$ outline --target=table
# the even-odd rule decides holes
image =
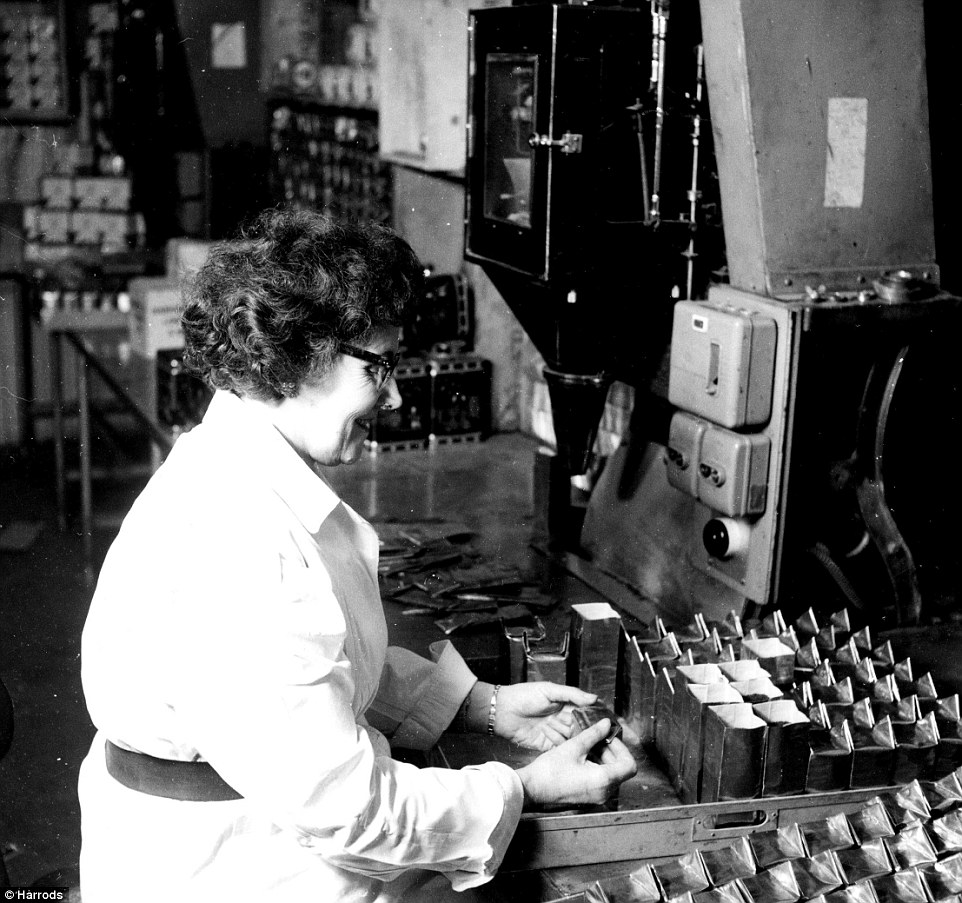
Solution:
[[[81,493],[81,527],[88,570],[92,568],[93,494],[92,489],[93,479],[105,473],[94,470],[92,453],[90,373],[95,374],[107,387],[126,413],[130,413],[150,438],[156,453],[147,467],[125,469],[130,475],[149,474],[172,446],[175,437],[159,424],[145,399],[152,397],[156,380],[154,360],[132,355],[121,370],[100,355],[88,340],[90,334],[103,333],[126,327],[128,314],[115,310],[102,311],[43,311],[41,322],[48,336],[50,347],[57,508],[59,529],[67,528],[66,484],[69,478],[79,478]],[[78,428],[79,432],[79,469],[74,471],[67,468],[64,438],[63,359],[68,346],[77,353]]]

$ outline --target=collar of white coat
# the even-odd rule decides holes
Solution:
[[[324,479],[301,458],[276,428],[265,412],[227,391],[216,391],[204,417],[204,424],[219,432],[229,432],[244,450],[245,459],[262,472],[270,474],[270,482],[274,490],[309,532],[316,533],[323,522],[342,501]]]

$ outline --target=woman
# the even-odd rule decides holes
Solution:
[[[98,732],[79,778],[83,836],[81,879],[85,903],[134,899],[344,901],[413,898],[411,888],[426,872],[443,873],[458,891],[483,883],[496,871],[524,805],[599,802],[635,770],[632,756],[615,740],[598,763],[585,758],[607,729],[606,722],[570,740],[570,706],[592,702],[590,694],[547,683],[496,688],[476,680],[450,643],[436,645],[433,662],[388,646],[377,583],[378,540],[372,528],[335,495],[322,476],[325,468],[356,462],[376,411],[401,403],[394,377],[401,319],[419,293],[420,266],[408,245],[386,228],[336,225],[315,212],[267,212],[237,240],[215,246],[191,289],[183,318],[187,361],[216,391],[203,423],[182,437],[132,508],[106,558],[84,631],[81,668],[88,707]],[[498,762],[460,770],[420,769],[391,759],[389,745],[427,749],[455,719],[469,729],[485,731],[546,751],[517,772]]]

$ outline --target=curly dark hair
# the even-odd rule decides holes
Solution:
[[[232,240],[213,244],[207,259],[185,291],[186,301],[181,320],[185,337],[185,364],[213,387],[264,400],[293,395],[304,380],[330,369],[338,341],[362,343],[376,327],[401,324],[421,293],[424,271],[409,245],[391,229],[380,225],[336,222],[316,211],[273,209],[262,212]]]

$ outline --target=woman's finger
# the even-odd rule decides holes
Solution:
[[[569,703],[576,706],[583,706],[590,705],[596,702],[598,698],[596,694],[593,694],[575,687],[546,682],[541,689],[545,696],[551,702],[563,704]]]
[[[631,752],[620,739],[614,737],[605,747],[600,757],[600,762],[608,771],[612,779],[619,783],[633,776],[637,771],[637,764]]]
[[[571,747],[579,757],[586,758],[595,746],[603,741],[611,727],[610,719],[603,718],[569,740]]]
[[[568,739],[568,735],[563,733],[552,725],[548,723],[544,724],[541,732],[543,737],[547,740],[549,746],[557,746],[564,742]]]
[[[566,738],[571,737],[573,730],[573,720],[570,716],[566,718],[559,714],[550,718],[547,721],[556,732]]]

